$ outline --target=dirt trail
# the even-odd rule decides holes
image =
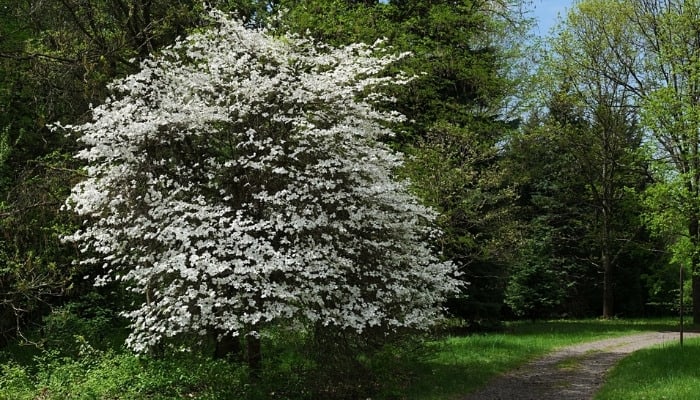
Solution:
[[[493,380],[484,388],[467,396],[463,400],[591,400],[604,381],[605,374],[621,359],[630,353],[643,348],[679,339],[678,332],[654,332],[627,336],[619,338],[609,339],[567,347],[524,365]],[[698,333],[686,333],[686,337],[697,337]]]

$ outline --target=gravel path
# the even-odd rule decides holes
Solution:
[[[464,398],[464,400],[587,400],[591,399],[604,382],[605,374],[621,359],[630,353],[640,349],[670,341],[678,340],[679,336],[678,332],[656,332],[639,334],[587,343],[564,348],[532,362],[526,364],[493,380],[484,388]],[[698,333],[686,333],[686,337],[698,336]]]

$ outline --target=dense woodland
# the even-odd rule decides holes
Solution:
[[[21,342],[51,347],[52,334],[70,337],[72,328],[81,327],[103,338],[105,329],[114,329],[123,342],[130,322],[119,317],[152,294],[148,285],[135,292],[117,280],[95,287],[95,279],[103,274],[102,263],[84,263],[90,252],[66,238],[86,223],[66,205],[72,188],[87,178],[85,160],[74,157],[84,146],[77,135],[55,127],[55,123],[78,125],[91,121],[93,108],[103,104],[110,94],[109,82],[139,72],[143,60],[160,55],[179,38],[205,31],[215,24],[205,8],[211,7],[239,16],[249,29],[265,28],[279,35],[297,33],[336,47],[357,43],[373,44],[381,37],[396,55],[407,51],[382,73],[388,78],[401,71],[412,80],[383,89],[395,102],[375,106],[395,109],[408,119],[388,121],[396,135],[381,138],[381,145],[403,154],[406,162],[391,174],[410,180],[410,192],[437,212],[434,223],[443,235],[426,237],[425,244],[454,265],[463,284],[443,302],[452,322],[468,332],[498,329],[503,320],[572,317],[618,317],[666,315],[679,311],[678,269],[685,269],[687,304],[697,322],[700,318],[700,2],[693,0],[580,0],[545,39],[532,36],[531,4],[525,0],[393,1],[308,0],[298,1],[215,0],[207,3],[187,0],[0,0],[0,349]],[[382,335],[366,331],[348,336],[340,328],[329,336],[315,331],[312,341],[318,357],[336,352],[340,335],[349,348],[375,345]],[[211,354],[223,357],[243,351],[254,370],[260,343],[250,339],[244,351],[239,338],[213,333]],[[168,352],[159,346],[152,354]]]

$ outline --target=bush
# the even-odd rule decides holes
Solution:
[[[0,399],[76,399],[170,399],[179,398],[210,399],[247,398],[246,387],[242,382],[246,380],[246,369],[237,365],[189,354],[175,354],[163,359],[146,358],[127,353],[119,353],[112,351],[103,352],[82,344],[82,357],[74,358],[59,356],[57,352],[46,352],[36,359],[36,373],[32,373],[30,368],[11,363],[0,366]]]
[[[176,346],[164,347],[158,356],[138,356],[126,350],[122,343],[127,334],[125,325],[105,304],[110,304],[97,294],[91,294],[57,309],[44,319],[44,326],[28,336],[29,341],[38,343],[40,347],[28,347],[17,342],[0,352],[0,400],[103,399],[169,399],[182,398],[205,399],[318,399],[331,400],[375,398],[390,399],[403,397],[413,377],[414,366],[426,356],[423,337],[407,332],[387,336],[378,332],[366,331],[362,333],[325,327],[309,332],[277,327],[266,330],[262,337],[264,353],[262,369],[253,373],[241,362],[211,359],[211,343],[202,343],[199,347],[188,345],[200,351],[183,352]]]
[[[0,364],[0,400],[11,400],[33,399],[33,386],[31,377],[27,370],[16,363],[9,362],[4,364]]]

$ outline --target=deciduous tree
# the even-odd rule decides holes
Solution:
[[[82,294],[84,286],[77,277],[85,273],[69,267],[75,252],[70,246],[62,246],[58,238],[62,232],[73,229],[73,217],[59,210],[77,176],[72,173],[77,163],[69,156],[75,151],[75,140],[47,129],[46,121],[85,121],[90,104],[100,104],[106,95],[105,85],[116,77],[135,72],[138,60],[172,42],[175,37],[201,25],[203,2],[193,0],[148,0],[144,1],[66,0],[56,1],[0,0],[0,238],[0,339],[13,336],[20,327],[37,320],[53,305],[73,296]],[[263,6],[259,1],[226,1],[228,7],[236,7],[251,25],[254,14]]]
[[[687,252],[687,262],[693,274],[693,317],[700,320],[700,245],[700,159],[699,122],[697,110],[700,99],[700,86],[698,82],[700,38],[697,22],[700,12],[700,3],[695,0],[621,0],[611,1],[587,0],[580,3],[567,22],[580,45],[595,47],[597,42],[604,44],[604,55],[593,62],[576,65],[581,69],[589,71],[614,82],[631,94],[635,105],[641,107],[642,123],[658,144],[657,158],[673,167],[686,199],[682,213],[688,242],[691,250]]]
[[[140,352],[171,337],[186,334],[258,335],[265,325],[273,322],[332,327],[358,332],[376,328],[386,332],[406,327],[425,328],[441,316],[441,301],[458,287],[452,264],[440,262],[430,249],[434,212],[423,206],[408,192],[408,183],[394,179],[394,170],[401,165],[401,156],[377,139],[393,134],[385,125],[402,120],[401,114],[374,109],[372,102],[387,99],[373,91],[377,86],[408,81],[401,76],[375,77],[388,65],[403,56],[382,52],[382,43],[334,48],[291,35],[281,36],[249,28],[216,12],[216,27],[190,36],[143,63],[140,72],[112,84],[115,94],[102,106],[93,109],[93,122],[71,127],[86,147],[77,157],[87,162],[87,179],[75,186],[66,205],[85,219],[84,228],[65,238],[79,244],[86,258],[81,262],[103,264],[105,273],[97,283],[113,280],[125,281],[143,300],[128,315],[134,323],[128,345]]]

